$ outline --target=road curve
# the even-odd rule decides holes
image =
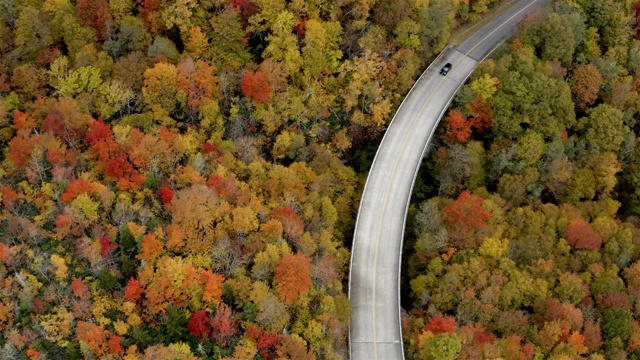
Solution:
[[[455,47],[447,47],[421,76],[402,103],[385,133],[372,165],[362,196],[356,224],[351,257],[349,292],[352,310],[349,340],[351,360],[391,360],[404,358],[400,317],[400,263],[405,220],[413,185],[423,154],[441,118],[457,91],[479,63],[512,33],[514,28],[524,16],[543,6],[549,0],[521,0],[489,23],[475,32],[469,39]],[[454,66],[446,77],[439,74],[439,69],[448,62]]]

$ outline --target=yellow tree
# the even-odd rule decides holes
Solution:
[[[337,22],[321,22],[314,19],[310,19],[305,24],[305,37],[304,41],[305,45],[302,49],[302,57],[304,64],[304,72],[313,78],[318,76],[326,69],[333,71],[337,70],[342,53],[339,49],[338,43],[342,30],[341,25]]]
[[[179,71],[173,64],[165,63],[158,63],[152,68],[147,69],[144,74],[144,85],[142,92],[145,103],[152,113],[153,119],[162,125],[167,126],[175,124],[175,121],[170,118],[180,106],[184,106],[187,99],[187,94],[183,91],[179,89],[178,82]]]
[[[269,43],[264,52],[264,57],[272,57],[276,60],[284,62],[287,66],[289,73],[297,73],[302,64],[302,58],[297,43],[297,37],[292,33],[291,29],[296,23],[294,16],[291,12],[285,10],[279,13],[272,28],[272,33],[268,38]]]
[[[171,204],[167,206],[167,208],[172,217],[172,224],[180,229],[183,241],[172,241],[167,244],[170,250],[182,253],[196,254],[199,253],[208,253],[214,245],[216,236],[215,231],[217,223],[222,221],[224,217],[230,213],[230,207],[228,203],[221,201],[213,190],[203,185],[196,185],[176,192]]]

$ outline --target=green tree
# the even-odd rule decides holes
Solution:
[[[302,49],[302,57],[304,70],[310,77],[315,78],[319,76],[323,70],[337,71],[339,64],[339,60],[342,56],[342,53],[339,49],[339,41],[342,29],[338,22],[322,22],[312,19],[305,23],[305,37],[304,41],[305,45]]]
[[[600,325],[602,332],[602,337],[604,341],[610,341],[618,338],[623,341],[627,340],[631,334],[631,325],[633,317],[629,310],[618,308],[610,308],[604,310],[600,316]]]
[[[583,131],[584,138],[592,149],[598,153],[611,152],[618,152],[620,149],[625,137],[629,130],[624,124],[623,113],[619,110],[607,104],[601,104],[596,107],[588,111],[588,116],[581,119],[577,127]]]
[[[186,325],[190,322],[184,309],[183,309],[172,304],[169,304],[167,308],[166,318],[166,322],[164,327],[165,337],[165,341],[169,343],[176,343],[185,340],[188,330]]]
[[[510,139],[519,138],[526,127],[541,134],[547,139],[575,125],[575,113],[569,86],[563,80],[551,78],[544,71],[540,71],[540,61],[535,59],[532,49],[524,48],[499,60],[496,66],[496,72],[500,81],[497,91],[491,99],[494,114],[491,131],[499,137]]]
[[[278,61],[282,61],[286,64],[290,74],[296,73],[302,65],[303,60],[297,45],[297,37],[291,32],[291,28],[296,24],[294,16],[291,12],[285,10],[279,13],[272,29],[272,33],[267,39],[270,43],[265,49],[263,57],[272,57]]]
[[[53,40],[51,34],[51,30],[45,13],[34,8],[28,6],[21,9],[20,13],[15,22],[15,42],[16,48],[14,51],[18,56],[28,60],[34,59],[38,51],[52,44]]]
[[[212,29],[211,38],[211,44],[204,57],[219,67],[221,71],[227,71],[234,70],[251,61],[251,55],[245,45],[245,40],[246,31],[242,28],[240,13],[233,7],[226,7],[224,10],[216,14],[210,20],[210,24]],[[296,38],[291,32],[289,27],[289,35]],[[287,33],[282,35],[286,37]]]
[[[557,59],[561,61],[564,66],[570,66],[572,62],[575,48],[577,44],[570,21],[567,17],[555,13],[551,13],[541,22],[536,22],[527,28],[524,38],[525,42],[530,43],[538,49],[542,60],[550,60]]]
[[[425,360],[452,360],[457,359],[459,353],[462,347],[461,339],[456,334],[448,333],[442,333],[437,335],[432,339],[424,343],[424,344],[421,350],[422,355]]]
[[[452,23],[452,19],[448,16],[451,5],[447,2],[436,2],[428,7],[424,7],[419,10],[418,17],[418,22],[420,26],[419,38],[421,43],[422,57],[427,59],[441,51],[445,45],[450,34]]]
[[[576,274],[567,272],[561,275],[558,280],[558,284],[556,286],[555,291],[558,295],[558,299],[563,302],[569,302],[573,304],[576,304],[583,299],[586,294],[584,288],[584,283],[580,277]]]
[[[583,7],[587,17],[587,21],[588,25],[597,29],[600,35],[600,44],[606,48],[612,47],[620,43],[621,39],[625,36],[623,24],[623,15],[621,12],[621,2],[614,0],[586,0]]]

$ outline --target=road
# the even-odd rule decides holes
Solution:
[[[501,43],[509,37],[515,27],[525,15],[544,5],[549,0],[522,0],[481,28],[459,46],[446,48],[422,75],[404,100],[386,131],[371,168],[362,197],[356,224],[352,253],[349,284],[349,293],[352,309],[350,332],[350,355],[352,360],[383,360],[404,359],[404,354],[400,321],[400,263],[405,221],[413,185],[424,152],[440,119],[459,88],[473,71],[478,63],[484,59]],[[439,69],[448,62],[454,66],[446,77],[439,74]]]

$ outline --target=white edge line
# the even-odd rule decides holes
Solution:
[[[461,87],[475,70],[478,64],[483,61],[493,53],[493,51],[505,42],[511,35],[498,43],[479,62],[467,55],[462,54],[477,63],[473,69],[459,84],[451,98],[448,101],[435,124],[422,151],[422,156],[415,171],[408,202],[407,203],[403,220],[403,224],[401,242],[402,246],[404,242],[404,235],[408,210],[410,204],[410,200],[417,175],[421,166],[425,151],[428,147],[442,117],[447,110],[450,104]],[[418,85],[427,72],[434,66],[443,55],[447,51],[454,47],[448,44],[445,47],[423,72],[404,98],[395,113],[385,132],[378,148],[381,148],[389,129],[393,123],[401,109],[407,99]],[[348,298],[351,299],[351,271],[353,263],[353,257],[359,220],[360,211],[363,202],[361,198],[354,228],[354,234],[352,244],[352,250],[350,256],[350,269],[348,285]],[[402,249],[400,255],[398,273],[398,313],[401,313],[400,297],[401,283],[400,279],[402,259]],[[402,356],[404,359],[404,351],[401,316],[399,316],[400,336],[400,341]],[[349,326],[349,336],[348,340],[349,346],[349,354],[351,355],[352,346],[351,335],[351,320]],[[362,195],[366,193],[369,178],[371,174],[370,170],[362,192]],[[372,169],[378,156],[378,150],[374,158],[370,167]],[[532,4],[538,1],[534,0]]]
[[[413,91],[427,73],[438,61],[446,51],[450,50],[451,47],[448,43],[443,50],[438,55],[427,67],[416,81],[403,99],[384,133],[378,149],[380,149],[385,140],[389,129],[392,125],[398,114]],[[360,212],[363,202],[361,198],[354,228],[354,232],[350,257],[350,269],[348,285],[348,298],[351,299],[351,271],[353,264],[353,257],[357,234]],[[363,196],[365,194],[368,186],[368,181],[371,174],[371,170],[375,164],[379,153],[377,150],[370,167],[369,173],[362,192]],[[351,322],[350,320],[349,329],[349,352],[351,355]],[[403,359],[404,357],[404,347],[402,344],[402,331],[400,331],[400,339]],[[398,299],[400,299],[400,292],[398,292]],[[399,280],[397,284],[401,284]],[[399,287],[397,291],[401,291]],[[398,302],[399,306],[400,308],[400,302]],[[401,319],[400,321],[399,320],[401,326]]]

